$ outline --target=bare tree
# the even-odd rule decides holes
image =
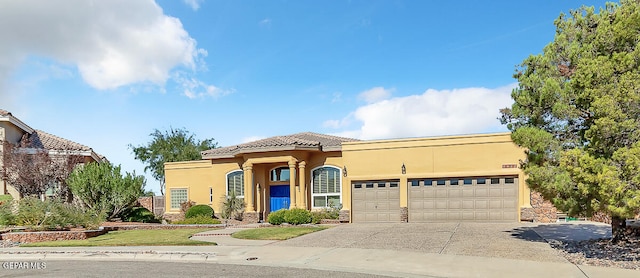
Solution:
[[[70,154],[65,154],[49,155],[48,150],[40,148],[31,147],[29,140],[24,138],[16,145],[6,141],[2,142],[3,146],[2,156],[3,162],[2,173],[5,180],[19,192],[20,197],[33,196],[39,197],[43,196],[50,187],[57,187],[59,196],[65,201],[69,201],[73,199],[66,183],[66,179],[76,165],[83,162],[82,156]]]

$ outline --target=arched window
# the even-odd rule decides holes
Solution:
[[[243,198],[244,196],[244,174],[242,170],[236,170],[238,171],[234,171],[227,174],[227,196],[231,196],[232,192],[236,194],[234,195],[239,198]]]
[[[331,166],[322,166],[314,169],[312,172],[312,207],[316,208],[331,207],[335,207],[341,205],[341,171],[339,168]]]
[[[281,167],[271,170],[270,177],[271,181],[289,181],[290,179],[290,169],[287,167]]]

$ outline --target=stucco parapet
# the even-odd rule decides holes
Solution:
[[[476,144],[495,143],[513,143],[509,132],[504,133],[475,134],[467,135],[459,135],[432,137],[410,138],[404,138],[380,140],[360,141],[346,142],[342,143],[342,151],[355,151],[360,150],[392,148],[405,147],[424,147],[454,145]]]

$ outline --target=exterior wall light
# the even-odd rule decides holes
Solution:
[[[404,163],[403,163],[401,167],[401,170],[402,174],[406,174],[406,167]]]
[[[343,176],[346,177],[347,177],[347,170],[346,166],[343,166]]]

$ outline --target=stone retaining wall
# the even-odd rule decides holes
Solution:
[[[531,191],[530,197],[531,203],[531,208],[521,208],[521,221],[528,221],[544,223],[548,223],[557,222],[558,218],[558,211],[553,205],[550,201],[545,200],[539,192]]]
[[[225,226],[222,224],[200,225],[173,225],[151,224],[125,224],[119,225],[110,224],[112,225],[102,227],[98,230],[68,231],[54,231],[32,232],[11,232],[0,234],[0,239],[15,242],[26,243],[47,241],[68,240],[82,240],[105,234],[110,231],[127,230],[171,230],[180,229],[203,228],[219,229]]]
[[[99,230],[71,231],[54,231],[32,232],[17,232],[5,233],[0,236],[1,240],[6,240],[14,242],[28,243],[37,242],[47,241],[68,240],[82,240],[101,235],[106,234],[108,230],[103,229]]]

